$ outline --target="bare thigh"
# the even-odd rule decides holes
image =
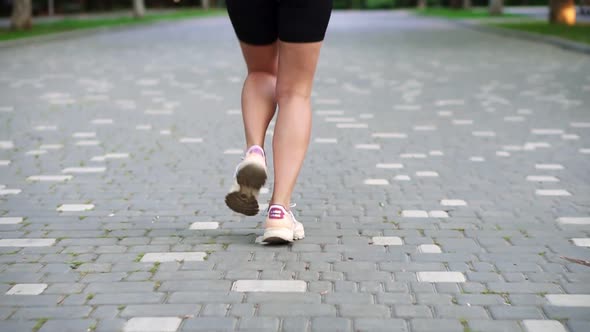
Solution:
[[[240,42],[240,44],[247,67],[249,73],[254,72],[263,72],[276,75],[278,70],[278,49],[277,42],[269,45],[252,45]]]
[[[309,98],[312,90],[314,76],[316,69],[322,42],[307,43],[291,43],[279,41],[279,57],[276,94],[278,99],[292,97],[300,97]]]

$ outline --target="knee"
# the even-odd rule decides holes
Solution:
[[[267,72],[249,72],[247,78],[245,82],[244,89],[248,85],[251,89],[255,89],[257,91],[262,92],[275,98],[274,95],[276,88],[276,83],[277,79],[275,75]]]
[[[253,71],[248,73],[247,80],[257,83],[258,82],[271,82],[276,85],[276,75],[270,72],[260,71]]]
[[[277,87],[276,94],[277,104],[278,102],[279,106],[296,102],[297,103],[310,103],[310,93],[302,92],[295,89],[288,89]]]

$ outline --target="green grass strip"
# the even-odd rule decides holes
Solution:
[[[487,8],[459,9],[441,8],[435,7],[433,8],[428,8],[421,10],[415,10],[415,13],[420,15],[427,16],[440,17],[450,19],[484,19],[488,18],[509,17],[519,17],[524,15],[519,14],[515,14],[505,13],[501,15],[494,16],[490,15]]]
[[[49,34],[83,29],[142,24],[160,21],[169,21],[173,20],[186,19],[224,14],[226,10],[218,9],[205,11],[198,9],[188,9],[166,13],[148,14],[140,19],[133,18],[130,12],[129,16],[113,18],[92,18],[76,19],[74,18],[61,20],[56,22],[47,22],[35,24],[33,19],[33,29],[22,31],[14,31],[10,29],[0,29],[0,41],[4,41],[43,35]]]
[[[558,37],[582,43],[590,44],[590,24],[578,24],[574,26],[570,26],[551,24],[547,22],[530,22],[528,23],[497,23],[491,24],[494,26],[540,34],[550,36]]]

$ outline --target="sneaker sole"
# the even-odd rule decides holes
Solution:
[[[264,185],[267,179],[267,175],[265,169],[255,164],[249,164],[240,169],[237,174],[236,177],[238,184],[243,187],[249,187],[258,190]]]
[[[267,178],[266,171],[262,168],[254,164],[250,164],[245,166],[239,170],[236,176],[236,180],[240,186],[240,190],[236,192],[232,192],[226,195],[225,200],[227,206],[234,211],[249,216],[253,216],[259,213],[259,206],[256,197],[260,189],[265,183]]]
[[[225,202],[228,207],[235,212],[249,216],[256,216],[259,212],[259,206],[257,201],[254,196],[245,194],[241,191],[237,192],[228,193],[225,198]]]
[[[271,228],[265,230],[262,241],[268,244],[282,244],[291,243],[295,240],[293,231],[287,228]]]

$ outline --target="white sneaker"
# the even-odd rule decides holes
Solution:
[[[265,230],[262,241],[269,244],[276,244],[289,243],[295,240],[299,240],[304,238],[304,228],[302,224],[296,220],[292,212],[290,211],[286,211],[284,207],[280,205],[274,204],[269,207],[269,209],[265,224]]]
[[[241,163],[237,166],[234,178],[234,183],[230,191],[225,198],[226,205],[234,211],[249,216],[253,216],[259,213],[258,197],[260,189],[265,183],[267,178],[267,170],[264,150],[260,146],[254,145],[248,149]]]

